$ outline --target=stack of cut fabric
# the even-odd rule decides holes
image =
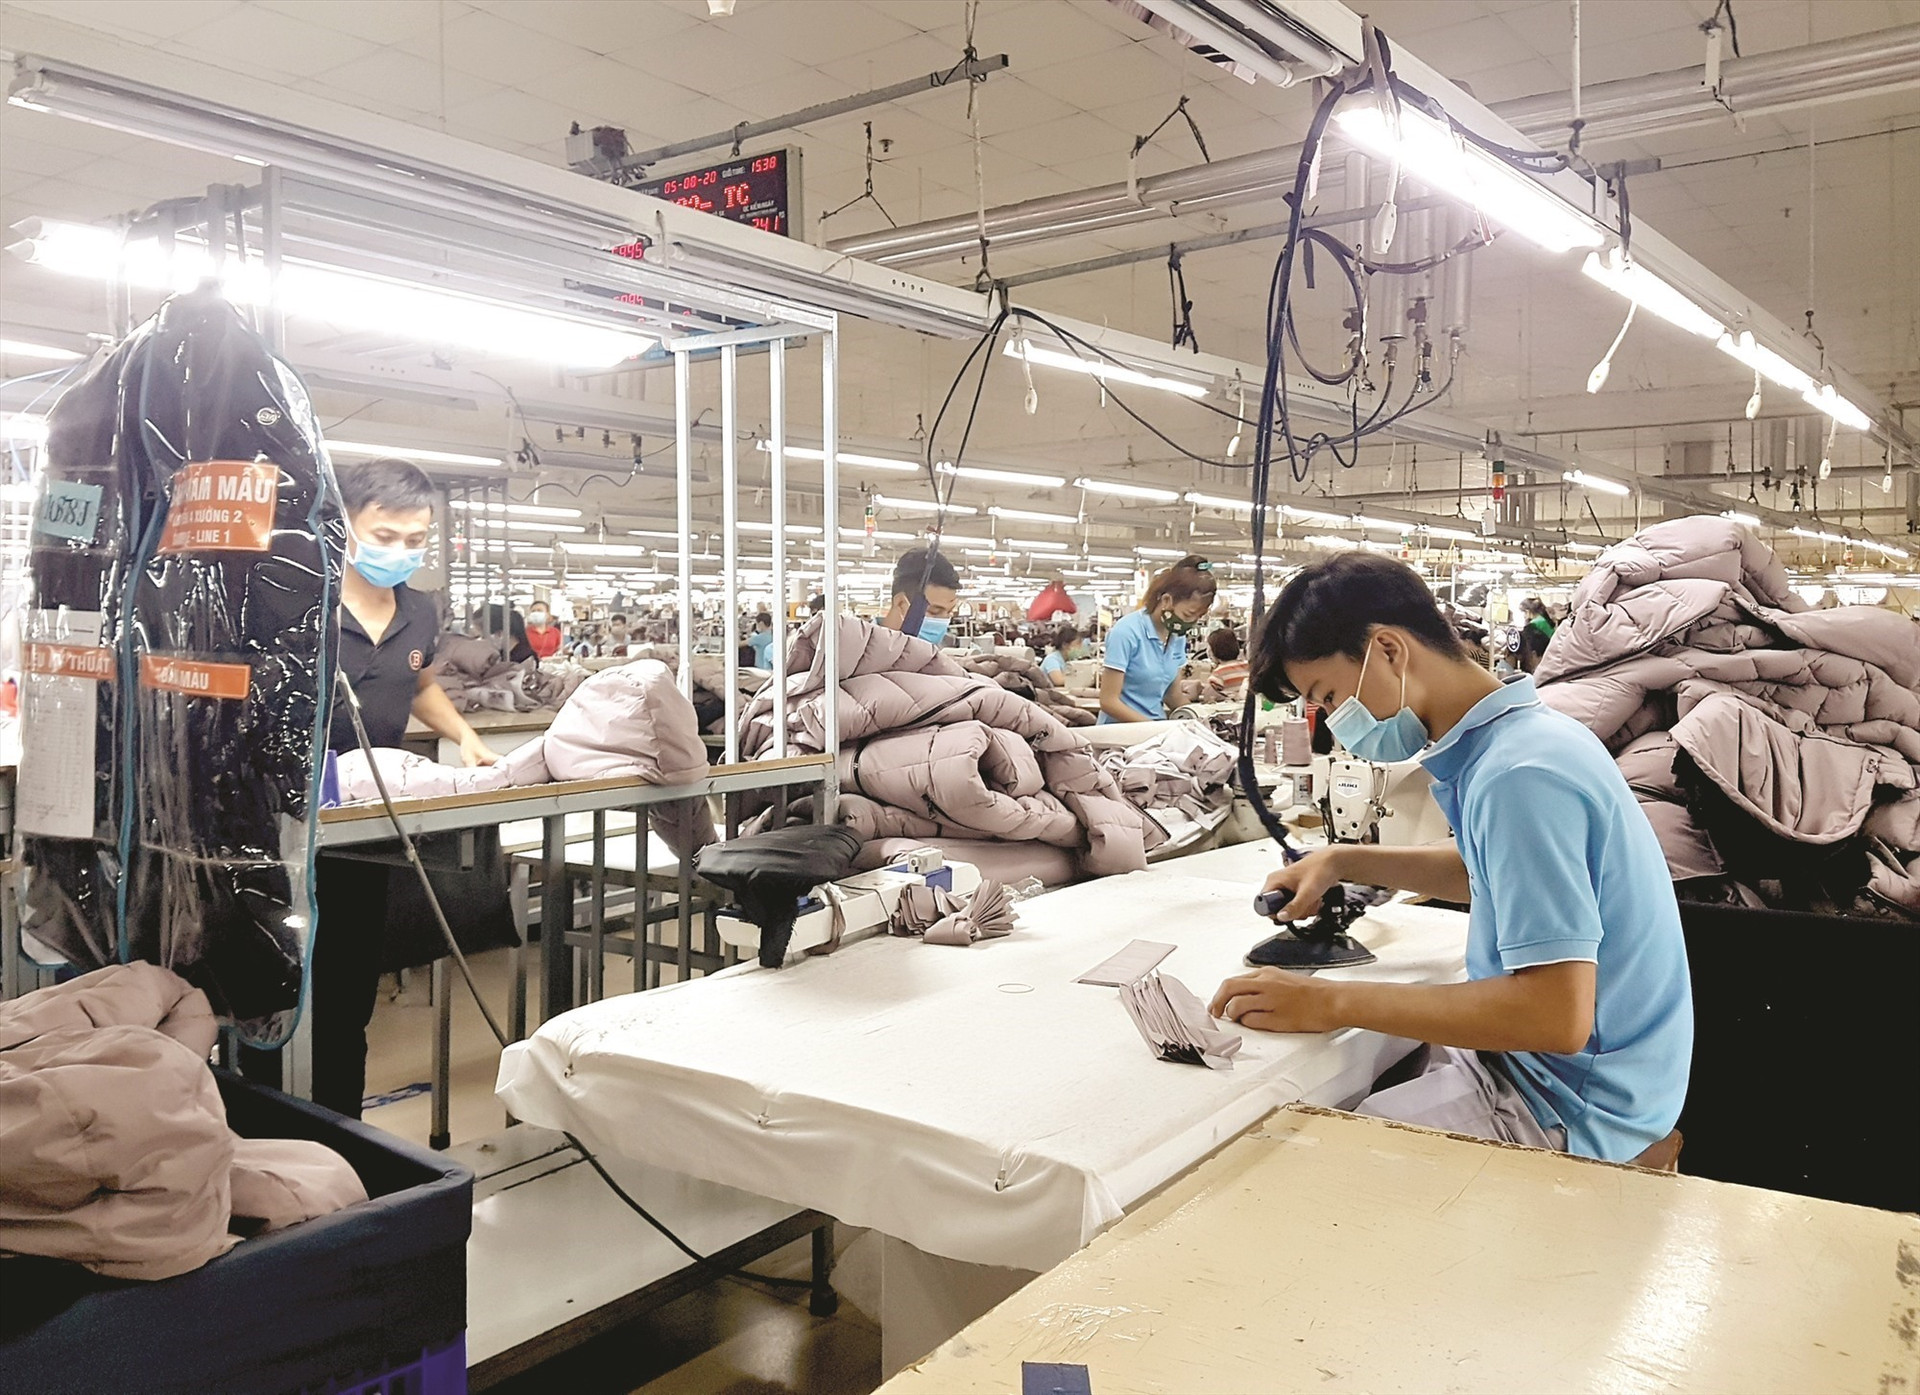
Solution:
[[[1054,882],[1060,850],[1071,854],[1077,875],[1103,875],[1141,869],[1164,834],[1124,797],[1096,761],[1084,734],[1070,730],[1049,710],[967,670],[929,643],[849,616],[839,618],[839,819],[870,844],[907,839],[943,846],[951,857],[979,862],[982,845],[1039,846],[1032,860],[1004,852],[982,868],[1003,881],[1033,875]],[[794,754],[825,750],[823,616],[810,623],[796,639],[787,658],[787,746]],[[747,760],[773,748],[773,687],[770,681],[743,716],[740,749]],[[804,818],[806,800],[792,809]]]
[[[1673,876],[1691,895],[1733,895],[1743,902],[1844,913],[1920,915],[1920,624],[1895,612],[1861,605],[1811,611],[1789,588],[1786,570],[1763,542],[1728,519],[1697,517],[1656,524],[1606,552],[1582,582],[1535,675],[1543,701],[1583,722],[1609,746],[1659,835]]]
[[[589,675],[589,670],[568,659],[512,661],[502,656],[496,642],[479,636],[451,635],[442,637],[436,655],[436,678],[459,712],[528,712],[540,709],[558,710]]]
[[[1097,757],[1125,797],[1154,821],[1167,836],[1150,859],[1156,861],[1196,849],[1195,845],[1227,819],[1234,799],[1233,781],[1238,751],[1199,722],[1182,722],[1140,743],[1099,748]]]
[[[1091,726],[1098,720],[1094,713],[1078,706],[1064,688],[1056,686],[1036,661],[1024,655],[1009,653],[980,654],[956,652],[953,656],[966,671],[992,680],[1008,690],[1041,703],[1068,726]]]

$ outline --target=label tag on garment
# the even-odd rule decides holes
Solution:
[[[207,697],[225,700],[243,700],[247,697],[251,668],[246,664],[212,663],[143,655],[141,659],[140,683],[143,688],[183,693],[190,696]]]
[[[17,829],[48,837],[87,838],[94,836],[97,724],[100,683],[115,678],[115,657],[112,648],[100,644],[103,620],[99,613],[58,609],[26,611],[23,616],[24,663],[20,699],[20,760],[15,795]]]
[[[33,531],[41,535],[77,541],[92,542],[96,532],[103,492],[101,485],[48,480],[34,516]]]
[[[270,550],[280,470],[271,462],[210,461],[190,463],[177,470],[170,481],[168,517],[158,550],[162,554],[232,551],[264,552]]]

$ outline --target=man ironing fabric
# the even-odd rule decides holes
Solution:
[[[1351,551],[1308,566],[1288,581],[1259,632],[1249,677],[1256,691],[1275,700],[1300,695],[1329,713],[1332,733],[1357,757],[1387,763],[1420,758],[1455,841],[1421,848],[1339,845],[1314,853],[1268,877],[1265,890],[1293,893],[1276,919],[1307,918],[1334,884],[1351,880],[1471,904],[1464,983],[1421,985],[1341,982],[1270,968],[1231,978],[1218,989],[1211,1010],[1253,1029],[1313,1033],[1353,1026],[1426,1043],[1411,1079],[1369,1095],[1359,1113],[1619,1162],[1632,1159],[1670,1133],[1686,1095],[1694,1021],[1685,948],[1669,872],[1652,828],[1606,749],[1584,726],[1542,704],[1528,676],[1504,685],[1470,660],[1421,579],[1396,559]]]

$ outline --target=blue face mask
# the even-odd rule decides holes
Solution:
[[[397,586],[407,581],[424,563],[425,549],[415,549],[371,543],[355,534],[356,551],[349,560],[357,571],[372,585],[383,587]]]
[[[1392,718],[1383,721],[1374,716],[1361,702],[1358,695],[1372,650],[1370,644],[1355,693],[1327,718],[1330,731],[1350,753],[1362,759],[1388,764],[1410,760],[1429,744],[1429,734],[1417,715],[1405,703],[1405,674],[1402,675],[1402,706]]]
[[[951,623],[949,618],[937,618],[928,616],[924,618],[918,633],[919,638],[937,646],[941,644],[948,632]]]

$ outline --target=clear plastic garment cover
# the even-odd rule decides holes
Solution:
[[[310,894],[318,775],[334,672],[343,530],[330,471],[305,387],[229,303],[205,291],[176,297],[61,397],[49,413],[48,465],[33,540],[29,680],[24,707],[22,785],[23,930],[77,966],[144,958],[173,969],[201,987],[250,1041],[277,1043],[292,1029],[315,915]],[[91,808],[70,795],[92,778]]]

